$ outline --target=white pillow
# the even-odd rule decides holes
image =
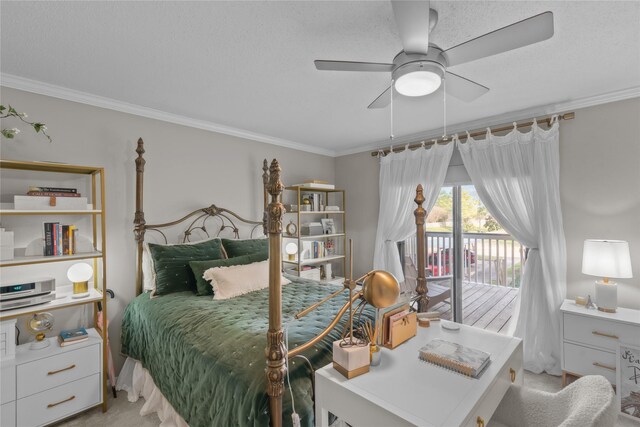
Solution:
[[[155,291],[156,287],[156,276],[154,262],[149,247],[149,243],[145,242],[143,245],[142,260],[143,287],[143,291]],[[162,246],[189,245],[197,244],[211,240],[220,239],[217,237],[191,242],[171,244],[166,244]],[[220,244],[221,252],[226,259],[226,254]]]
[[[267,260],[246,265],[241,265],[210,268],[204,272],[203,278],[211,283],[214,293],[214,300],[223,300],[231,298],[251,292],[267,288],[269,287],[269,261]],[[281,284],[284,285],[291,283],[288,279],[281,277]]]

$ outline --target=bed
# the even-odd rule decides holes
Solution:
[[[341,293],[301,319],[294,321],[294,314],[342,288],[289,276],[292,283],[281,286],[281,240],[283,207],[279,199],[284,187],[280,179],[280,167],[275,159],[269,167],[265,159],[263,171],[265,213],[262,221],[246,220],[232,211],[212,205],[192,212],[175,221],[158,224],[147,224],[143,208],[144,142],[139,138],[136,153],[136,210],[134,218],[137,254],[136,298],[126,307],[122,325],[122,352],[152,379],[153,394],[160,393],[165,406],[191,426],[234,425],[242,426],[291,425],[291,401],[289,388],[284,386],[286,375],[285,357],[289,357],[290,380],[296,409],[303,425],[314,426],[313,391],[313,370],[331,362],[331,343],[341,337],[346,317],[348,293]],[[187,292],[176,292],[157,297],[143,291],[143,256],[145,241],[152,232],[168,243],[164,229],[185,224],[187,228],[182,234],[184,242],[226,234],[237,239],[266,234],[269,247],[269,288],[221,301]],[[360,312],[363,317],[374,320],[374,310],[369,307]],[[289,341],[289,352],[284,346],[286,335]],[[360,297],[356,292],[351,301],[357,302]],[[241,236],[243,229],[249,235]]]

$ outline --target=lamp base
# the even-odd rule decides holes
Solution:
[[[610,313],[615,313],[617,306],[617,284],[614,282],[595,281],[595,300],[598,310],[603,312]]]

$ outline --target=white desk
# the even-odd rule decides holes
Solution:
[[[332,413],[355,427],[366,426],[480,426],[488,422],[512,382],[511,368],[515,374],[514,382],[522,385],[522,340],[462,325],[459,331],[448,331],[441,328],[439,322],[433,322],[429,328],[418,328],[418,335],[394,350],[382,349],[382,363],[364,375],[348,380],[328,365],[315,372],[316,425],[324,427],[328,426],[328,412]],[[440,338],[485,351],[491,354],[491,362],[478,379],[467,377],[419,360],[418,349],[434,338]]]

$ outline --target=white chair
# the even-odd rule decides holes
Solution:
[[[602,375],[584,376],[555,394],[528,388],[512,385],[497,409],[488,427],[527,427],[531,426],[542,427],[605,427],[614,426],[617,418],[616,403],[615,395],[611,385]]]

